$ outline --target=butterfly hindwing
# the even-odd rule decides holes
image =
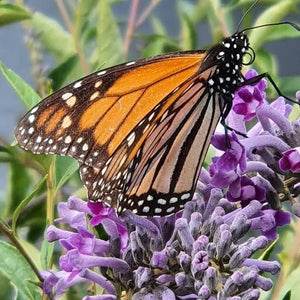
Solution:
[[[118,208],[119,212],[128,209],[141,215],[166,215],[178,210],[192,195],[192,191],[209,142],[209,135],[206,139],[204,150],[195,149],[202,141],[199,133],[209,125],[213,129],[220,114],[216,101],[211,101],[210,96],[205,93],[206,87],[201,81],[201,77],[187,82],[174,92],[169,94],[161,103],[160,108],[152,117],[149,122],[149,117],[142,122],[146,124],[141,134],[138,125],[133,131],[140,143],[124,152],[128,154],[128,165],[124,168],[116,168],[118,173],[114,172],[114,177],[108,177],[100,171],[91,178],[91,173],[96,170],[87,171],[86,167],[81,170],[82,181],[89,184],[89,199],[95,200],[100,198]],[[198,143],[187,143],[185,139],[198,139]],[[211,74],[203,74],[203,76],[211,76],[213,69],[206,71]],[[208,111],[207,118],[203,116]],[[181,186],[175,186],[177,181]],[[211,121],[208,116],[213,116]],[[184,176],[179,181],[180,176]],[[185,175],[189,172],[189,176]]]

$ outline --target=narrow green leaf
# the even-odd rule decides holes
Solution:
[[[47,174],[40,182],[32,192],[21,202],[15,210],[13,214],[12,221],[12,229],[15,234],[16,232],[16,224],[19,216],[23,209],[31,200],[40,190],[41,188],[44,184],[47,177]]]
[[[153,29],[155,33],[155,34],[163,36],[166,36],[167,34],[167,32],[164,26],[160,20],[154,16],[152,17],[151,18],[151,24]]]
[[[1,61],[0,64],[0,69],[3,75],[10,84],[24,104],[28,109],[40,102],[41,98],[24,80],[11,70],[5,67],[5,66]]]
[[[289,298],[292,300],[297,300],[299,299],[300,289],[300,271],[299,269],[295,269],[294,271],[288,273],[287,278],[285,278],[284,283],[278,296],[278,299],[282,299],[288,295],[290,292],[291,297]]]
[[[39,270],[43,270],[45,269],[41,267],[40,258],[40,250],[31,242],[27,240],[21,239],[19,239],[19,241],[26,253],[28,254],[30,258],[34,263],[35,267]],[[44,226],[44,222],[43,221],[42,226]],[[40,239],[40,236],[39,237]]]
[[[273,55],[270,54],[270,53],[263,49],[260,49],[255,52],[256,58],[254,64],[257,69],[260,72],[258,73],[268,72],[275,82],[278,82],[277,77],[276,79],[277,69],[277,65],[276,60]]]
[[[69,157],[67,157],[55,156],[54,160],[55,170],[55,187],[56,191],[60,188],[61,188],[64,183],[76,172],[78,168],[78,164],[77,161]]]
[[[296,10],[298,1],[292,0],[286,0],[284,1],[279,1],[275,4],[266,10],[258,18],[253,26],[271,23],[280,21],[287,15],[292,12]],[[275,26],[267,26],[269,27],[264,27],[256,30],[252,30],[249,34],[249,39],[252,47],[256,52],[265,42],[266,38],[271,32],[275,30]],[[283,27],[288,26],[286,25],[282,25]]]
[[[0,272],[6,277],[7,277],[16,289],[16,293],[25,300],[29,299],[32,300],[37,299],[41,299],[41,293],[38,289],[32,282],[37,282],[38,280],[32,269],[22,255],[13,247],[7,243],[0,241]]]
[[[166,36],[154,35],[152,35],[148,37],[147,36],[146,40],[149,40],[149,44],[143,48],[142,52],[141,53],[141,57],[149,57],[168,52],[171,52],[183,50],[178,46],[178,42],[167,38]]]
[[[282,299],[283,300],[290,300],[291,298],[291,291],[289,290]]]
[[[279,79],[279,87],[281,92],[285,95],[292,95],[292,97],[295,97],[295,92],[299,90],[300,88],[300,75],[298,76],[291,76],[283,77]]]
[[[52,83],[51,83],[53,91],[55,91],[64,86],[68,77],[68,75],[70,75],[74,69],[74,68],[78,63],[78,56],[76,55],[72,55],[63,62],[57,66],[57,67],[52,70],[48,77],[52,79]]]
[[[98,40],[97,58],[95,64],[96,66],[102,65],[105,67],[115,65],[125,60],[123,49],[122,41],[117,22],[112,13],[110,5],[108,1],[104,0],[99,0],[99,10],[98,33]]]
[[[24,198],[24,197],[27,193],[30,186],[31,181],[26,168],[20,164],[17,160],[12,160],[10,164],[9,173],[9,209],[9,213],[13,212],[19,204]]]
[[[78,3],[76,10],[75,22],[75,26],[77,34],[82,35],[84,30],[86,30],[86,26],[87,27],[89,22],[90,22],[94,23],[98,8],[97,6],[98,4],[98,0],[79,0]]]
[[[183,50],[188,50],[195,49],[197,45],[197,35],[194,24],[192,22],[189,18],[187,14],[181,14],[182,30],[182,36],[183,42],[182,47],[183,45]]]
[[[18,6],[14,4],[2,2],[0,2],[0,26],[2,26],[15,22],[21,21],[30,18],[30,12],[21,7]]]
[[[274,26],[272,31],[266,36],[265,37],[265,41],[272,41],[281,39],[294,38],[300,38],[300,32],[298,31],[294,28],[288,25],[284,25],[280,26]],[[300,26],[300,24],[296,24],[299,26]]]
[[[76,53],[75,47],[72,39],[71,35],[62,28],[61,25],[52,19],[38,12],[33,14],[31,22],[33,28],[40,34],[38,37],[45,48],[48,51],[55,57],[58,63],[60,63],[64,61],[68,58]]]
[[[259,258],[259,260],[263,260],[268,261],[268,260],[274,251],[275,248],[279,241],[277,238],[276,240],[271,243],[263,252]]]

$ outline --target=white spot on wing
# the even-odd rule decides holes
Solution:
[[[135,132],[133,132],[128,136],[127,140],[129,148],[133,143],[135,139]]]
[[[185,193],[187,194],[183,194],[181,197],[182,200],[188,199],[190,197],[190,193]]]
[[[73,86],[75,88],[77,88],[81,87],[82,83],[82,81],[80,81],[76,82]]]
[[[133,61],[132,62],[126,63],[126,67],[127,66],[133,65],[137,62]]]
[[[73,94],[69,92],[65,93],[61,96],[63,100],[66,100],[70,98]]]
[[[71,143],[72,139],[71,136],[67,136],[65,139],[65,143],[67,144]]]
[[[170,212],[174,211],[175,207],[171,207],[166,210],[167,213],[172,213]]]
[[[154,212],[155,210],[155,214],[156,212],[158,214],[162,212],[162,209],[160,208],[155,208]]]
[[[153,200],[153,196],[149,195],[147,197],[147,201],[152,201]]]
[[[31,124],[35,119],[35,116],[34,115],[30,115],[28,118],[28,120]]]
[[[96,74],[100,76],[103,75],[108,71],[101,71]]]
[[[172,203],[176,203],[178,200],[178,198],[177,197],[173,197],[169,199],[171,200],[168,202]]]
[[[146,207],[143,207],[142,211],[145,213],[148,213],[150,210],[149,206],[144,206]]]
[[[157,201],[159,203],[157,204],[164,205],[168,202],[164,199],[160,199]]]
[[[37,106],[31,110],[32,115],[34,113],[38,110],[38,106]]]

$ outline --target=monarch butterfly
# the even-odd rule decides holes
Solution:
[[[244,54],[248,53],[254,59],[249,52],[250,48],[246,32],[247,28],[223,39],[220,43],[207,50],[188,51],[168,54],[126,63],[91,74],[55,92],[29,111],[21,120],[15,132],[16,138],[21,147],[34,153],[68,155],[79,161],[81,178],[88,191],[88,198],[92,201],[102,201],[115,208],[119,214],[128,208],[138,215],[153,216],[168,215],[180,210],[193,194],[198,176],[214,130],[220,118],[223,123],[230,110],[235,91],[243,85],[257,83],[262,77],[268,77],[267,73],[245,81],[241,72]]]

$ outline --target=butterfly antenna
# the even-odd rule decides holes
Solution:
[[[241,31],[239,30],[241,26],[241,25],[243,22],[245,18],[253,8],[259,1],[260,0],[255,0],[257,1],[254,1],[244,14],[241,19],[239,23],[238,24],[236,33],[237,32]]]
[[[242,30],[243,32],[254,29],[264,27],[273,26],[282,25],[286,24],[291,26],[295,28],[298,31],[300,31],[300,26],[295,23],[287,21],[282,21],[284,22],[271,23],[259,25],[251,27],[246,28]]]

